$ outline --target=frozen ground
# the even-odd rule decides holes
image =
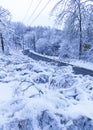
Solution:
[[[20,130],[18,129],[27,130],[93,130],[93,77],[90,76],[74,75],[72,71],[72,67],[71,66],[63,67],[65,66],[59,67],[56,66],[56,65],[40,61],[36,61],[23,55],[20,51],[16,53],[12,53],[9,55],[0,55],[0,130]]]

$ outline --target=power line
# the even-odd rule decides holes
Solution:
[[[31,0],[30,5],[29,6],[23,19],[23,22],[25,20],[28,13],[32,5],[33,1],[34,0]]]
[[[52,0],[49,0],[41,10],[37,16],[32,20],[31,24],[37,19],[46,8],[50,2]]]
[[[43,0],[40,0],[33,12],[30,16],[30,18],[28,20],[28,22],[35,13],[39,7],[42,1]]]

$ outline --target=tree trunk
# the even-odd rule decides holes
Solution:
[[[0,33],[1,42],[1,46],[3,53],[4,51],[4,42],[3,38],[2,33]]]
[[[81,14],[80,1],[79,2],[79,59],[81,59],[82,51],[82,19]]]
[[[35,35],[33,38],[33,48],[36,53],[36,42],[35,44],[36,40],[35,42]]]

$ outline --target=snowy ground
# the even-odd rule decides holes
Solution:
[[[82,118],[83,122],[87,119],[91,120],[93,125],[93,77],[90,76],[74,75],[72,71],[72,67],[71,66],[63,67],[65,66],[59,67],[56,66],[56,65],[40,61],[36,61],[23,55],[21,52],[16,53],[12,53],[11,55],[0,55],[0,130],[15,130],[20,129],[23,127],[19,127],[19,124],[14,126],[10,128],[9,129],[9,124],[11,124],[11,122],[22,121],[29,119],[32,121],[32,125],[34,127],[29,130],[82,130],[80,129],[74,128],[75,121]],[[29,129],[24,129],[24,130],[28,130]],[[73,128],[70,127],[73,126]]]

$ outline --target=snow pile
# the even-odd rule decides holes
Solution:
[[[44,62],[40,61],[35,61],[28,57],[23,55],[19,52],[17,54],[15,53],[11,54],[7,56],[3,55],[0,56],[0,111],[0,129],[3,130],[20,130],[18,129],[27,130],[81,130],[87,130],[85,129],[93,130],[93,77],[88,76],[76,75],[73,74],[71,66],[66,66],[58,67],[49,63]]]

